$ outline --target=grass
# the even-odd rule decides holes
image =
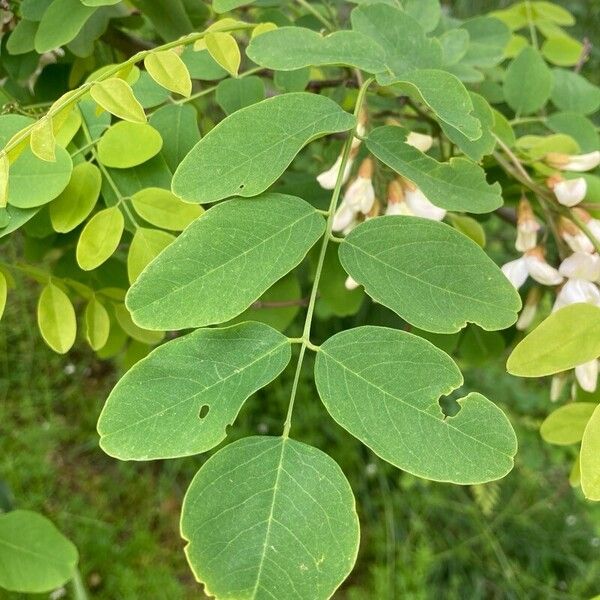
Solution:
[[[336,598],[346,600],[455,598],[492,599],[586,599],[599,592],[600,566],[597,561],[600,515],[598,506],[585,503],[566,481],[568,464],[564,453],[541,443],[537,433],[538,420],[548,409],[545,388],[500,376],[499,369],[471,371],[464,390],[478,389],[503,405],[517,427],[521,449],[515,470],[501,482],[474,488],[437,484],[414,478],[383,463],[333,423],[325,414],[308,379],[310,363],[300,384],[292,435],[330,452],[346,473],[356,494],[362,527],[362,545],[357,568]],[[80,567],[91,598],[106,600],[184,600],[202,596],[187,567],[178,533],[178,519],[183,493],[204,457],[145,463],[121,463],[101,453],[94,426],[106,395],[118,375],[110,365],[100,363],[80,345],[66,357],[56,356],[42,344],[34,322],[34,290],[22,283],[13,294],[0,328],[0,466],[1,478],[11,491],[13,506],[41,511],[50,518],[77,544],[81,555]],[[249,401],[232,431],[233,437],[263,433],[280,434],[290,383],[289,373]],[[28,597],[1,593],[6,600]]]

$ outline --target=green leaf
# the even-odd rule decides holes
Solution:
[[[162,147],[162,136],[152,126],[146,123],[136,123],[124,121],[119,121],[106,130],[97,144],[98,158],[105,166],[124,169],[133,167],[145,162],[159,153]]]
[[[379,70],[386,73],[393,79],[397,79],[417,69],[435,69],[442,66],[442,49],[439,41],[427,37],[421,25],[407,13],[393,6],[380,3],[360,6],[354,9],[351,14],[352,29],[369,37],[385,51],[385,59],[386,67]]]
[[[511,35],[510,29],[501,21],[493,17],[485,16],[479,16],[462,23],[459,29],[464,30],[468,33],[470,42],[469,47],[461,62],[466,65],[474,67],[485,68],[490,68],[495,66],[503,60],[506,47],[509,42]]]
[[[42,160],[50,162],[56,162],[56,157],[55,148],[56,144],[51,119],[44,117],[39,120],[31,131],[30,138],[30,143],[33,154]]]
[[[149,223],[158,227],[174,231],[182,231],[205,211],[200,206],[183,202],[170,191],[151,187],[139,191],[131,197],[132,204],[138,214]]]
[[[38,325],[43,338],[50,348],[60,354],[65,354],[74,344],[77,326],[74,308],[68,296],[57,286],[50,282],[44,287],[38,301],[37,314]]]
[[[22,19],[16,25],[10,34],[10,36],[6,44],[6,49],[10,54],[15,55],[25,54],[34,50],[34,40],[38,27],[38,23],[33,21]]]
[[[547,119],[547,124],[550,129],[558,133],[567,134],[575,140],[583,153],[593,152],[600,147],[600,137],[592,121],[581,114],[574,112],[559,112],[551,114]]]
[[[231,11],[241,6],[253,4],[254,0],[213,0],[212,4],[214,11],[218,14]]]
[[[553,313],[517,345],[508,359],[507,366],[508,373],[523,377],[539,377],[553,374],[570,369],[590,361],[600,356],[600,308],[589,304],[580,303],[567,306]]]
[[[261,598],[326,600],[331,597],[353,567],[357,554],[359,542],[359,524],[351,488],[338,465],[320,450],[288,438],[249,437],[229,445],[210,458],[197,473],[185,497],[182,511],[181,534],[187,542],[186,555],[197,580],[204,584],[206,593],[221,598]]]
[[[254,62],[261,66],[275,70],[288,71],[310,66],[345,65],[357,68],[372,73],[376,73],[385,70],[385,54],[383,48],[366,35],[356,31],[338,31],[324,36],[310,29],[299,27],[281,27],[253,38],[248,46],[247,55]],[[285,47],[285,52],[280,51]]]
[[[279,375],[291,359],[291,346],[287,338],[267,325],[256,323],[244,323],[221,329],[201,329],[160,346],[139,362],[121,379],[111,393],[99,419],[98,430],[101,436],[100,443],[105,452],[123,460],[143,460],[194,455],[211,449],[225,439],[228,426],[233,423],[247,398]]]
[[[549,20],[559,25],[571,26],[575,24],[575,19],[569,11],[562,7],[554,3],[545,1],[538,1],[533,2],[531,7],[533,10],[536,21],[540,19]]]
[[[144,64],[148,72],[157,83],[171,91],[187,97],[191,95],[192,85],[190,75],[186,66],[178,54],[172,50],[150,53],[144,60]]]
[[[122,0],[81,0],[82,4],[86,6],[96,7],[103,6],[109,6],[117,4]]]
[[[383,126],[372,130],[367,139],[367,147],[376,157],[391,168],[417,185],[432,203],[442,208],[458,211],[467,211],[473,213],[484,213],[493,211],[503,204],[500,185],[496,183],[489,186],[483,169],[469,160],[462,158],[453,158],[447,163],[440,163],[405,142],[408,131],[400,127],[392,126]]]
[[[470,94],[474,108],[473,115],[480,121],[482,128],[482,135],[476,140],[471,140],[453,127],[445,123],[441,124],[443,132],[450,140],[456,144],[465,155],[475,161],[481,161],[483,157],[492,153],[496,143],[492,130],[495,123],[494,114],[487,100],[478,94],[471,92]]]
[[[561,407],[550,414],[544,421],[541,426],[540,431],[541,437],[548,443],[559,445],[568,445],[577,443],[581,441],[584,433],[585,428],[593,413],[597,405],[590,402],[572,402]]]
[[[119,303],[114,305],[115,316],[120,327],[128,336],[139,342],[150,345],[158,344],[164,337],[164,332],[160,331],[152,331],[139,327],[132,321],[130,313],[124,304]]]
[[[104,347],[108,339],[110,332],[110,317],[104,306],[94,295],[86,305],[85,314],[85,336],[91,348],[96,351]]]
[[[235,195],[246,197],[257,195],[266,190],[285,170],[299,151],[310,141],[327,134],[349,130],[354,126],[355,118],[341,109],[335,102],[323,96],[306,93],[292,93],[273,97],[238,111],[222,121],[192,149],[178,168],[173,178],[173,192],[186,201],[202,203],[213,202]]]
[[[136,98],[140,103],[144,109],[160,106],[165,103],[170,96],[170,91],[157,83],[150,75],[147,71],[141,71],[136,81],[132,85],[132,90]]]
[[[308,251],[324,232],[325,221],[309,204],[296,197],[278,194],[266,194],[253,200],[234,199],[211,208],[199,219],[190,225],[177,240],[149,265],[129,291],[127,298],[127,304],[136,323],[147,328],[173,330],[219,323],[232,319],[246,309],[273,284],[301,262]]]
[[[306,68],[290,71],[275,71],[273,82],[277,89],[285,93],[292,92],[300,92],[304,90],[310,81],[310,68],[306,67]]]
[[[554,84],[551,97],[553,104],[558,108],[564,111],[570,111],[588,115],[596,112],[600,106],[600,88],[587,81],[584,77],[579,74],[569,70],[563,69],[553,69],[554,80]]]
[[[454,214],[449,216],[449,219],[452,225],[459,231],[471,239],[481,247],[484,248],[486,244],[486,234],[484,229],[478,221],[467,216]]]
[[[469,140],[477,140],[482,134],[481,123],[472,113],[474,108],[470,94],[460,80],[452,74],[446,71],[421,69],[414,71],[399,78],[391,77],[381,84],[386,85],[395,84],[394,88],[403,93],[414,96],[417,100],[427,105],[435,114],[440,121],[455,128]]]
[[[76,250],[77,262],[81,268],[86,271],[95,269],[111,257],[117,248],[124,229],[124,219],[122,213],[116,205],[102,210],[94,215],[85,226],[80,235]]]
[[[441,18],[441,8],[439,0],[404,0],[403,5],[403,10],[417,21],[427,33],[435,30]]]
[[[442,46],[443,56],[443,62],[445,66],[454,65],[460,61],[467,52],[469,45],[469,35],[467,31],[458,28],[456,29],[451,29],[445,32],[439,37],[439,41]]]
[[[137,99],[128,83],[122,79],[114,77],[95,84],[91,87],[90,94],[96,103],[110,113],[126,121],[130,121],[136,123],[146,123],[146,116],[143,108]]]
[[[542,45],[541,52],[545,59],[553,64],[560,66],[573,66],[577,64],[583,52],[583,44],[580,42],[566,35],[562,35],[547,39]]]
[[[48,203],[59,195],[66,187],[70,179],[73,167],[70,155],[64,148],[56,147],[56,162],[42,160],[35,156],[29,148],[25,149],[14,163],[10,167],[10,175],[8,185],[8,203],[19,208],[32,208]]]
[[[0,156],[0,209],[4,211],[7,207],[8,201],[9,177],[10,175],[10,164],[8,156],[3,152]],[[2,221],[2,228],[7,224]]]
[[[580,461],[581,479],[581,486],[585,497],[591,500],[600,501],[600,405],[598,405],[588,422],[584,432],[581,447]]]
[[[142,227],[138,227],[136,230],[128,251],[127,266],[128,275],[130,283],[134,282],[145,267],[163,250],[175,240],[175,236],[166,232]]]
[[[215,97],[216,101],[227,115],[231,114],[241,109],[261,101],[265,99],[265,88],[263,80],[260,77],[252,76],[241,78],[229,78],[220,82],[217,87]]]
[[[97,9],[83,5],[79,0],[54,0],[43,14],[35,38],[35,49],[37,53],[42,54],[67,44],[75,38],[88,20]]]
[[[515,323],[521,304],[519,295],[500,270],[478,245],[448,225],[415,217],[385,216],[363,222],[350,233],[340,245],[339,254],[343,266],[374,300],[388,307],[409,323],[424,330],[439,333],[454,333],[471,321],[486,330],[503,329]]]
[[[2,317],[5,309],[7,297],[8,289],[8,283],[6,277],[2,271],[0,271],[0,320]]]
[[[505,98],[510,107],[514,109],[518,116],[531,114],[542,108],[549,99],[554,83],[554,79],[552,73],[537,50],[530,46],[526,46],[510,64],[506,72],[503,89]]]
[[[197,113],[194,107],[189,105],[176,105],[172,104],[160,108],[150,116],[150,123],[160,134],[163,139],[163,144],[161,152],[171,172],[175,172],[178,166],[185,156],[200,139],[197,118]]]
[[[63,585],[72,578],[78,561],[78,553],[76,547],[65,537],[60,532],[51,521],[39,514],[28,510],[15,510],[0,515],[0,587],[10,591],[25,593],[47,593]]]
[[[96,204],[100,193],[102,179],[100,171],[93,163],[83,162],[74,167],[69,182],[63,191],[49,206],[50,217],[54,230],[61,233],[70,232],[87,218]]]
[[[377,455],[403,470],[424,478],[461,484],[483,483],[503,477],[512,469],[517,447],[516,437],[508,419],[500,409],[480,394],[472,393],[457,401],[461,409],[455,416],[446,417],[438,403],[440,396],[448,394],[463,384],[461,373],[450,357],[429,342],[415,335],[389,328],[366,326],[337,333],[319,347],[315,367],[315,380],[319,394],[329,412],[338,423],[372,449]]]
[[[210,32],[203,39],[206,45],[206,48],[214,60],[229,73],[235,77],[238,73],[241,60],[241,56],[239,48],[235,39],[230,33],[222,32]]]

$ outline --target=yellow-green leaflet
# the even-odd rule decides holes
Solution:
[[[74,167],[69,183],[63,191],[49,206],[50,219],[54,230],[60,233],[65,233],[71,231],[86,219],[93,209],[99,197],[102,180],[100,170],[93,163],[83,162]]]
[[[32,152],[40,159],[53,163],[56,159],[55,149],[56,145],[53,129],[52,122],[48,116],[40,119],[31,131],[30,142]]]
[[[589,304],[580,303],[565,307],[552,314],[515,347],[507,362],[508,373],[523,377],[539,377],[553,374],[570,369],[594,359],[600,356],[600,308]]]
[[[6,207],[7,203],[8,195],[9,169],[10,168],[8,156],[3,152],[0,155],[0,208]]]
[[[173,49],[160,52],[156,52],[147,56],[144,62],[147,71],[156,82],[170,91],[189,97],[192,89],[192,84],[189,72],[186,66],[178,54]]]
[[[92,86],[90,93],[97,104],[112,114],[124,120],[139,123],[146,123],[146,116],[143,108],[135,97],[131,88],[124,80],[114,77],[98,83]]]
[[[2,271],[0,271],[0,319],[2,318],[6,304],[7,295],[8,287],[8,283],[6,277]]]
[[[218,32],[213,32],[208,34],[204,38],[205,43],[208,51],[215,61],[233,76],[237,76],[241,60],[241,56],[239,48],[235,39],[230,33]]]
[[[165,248],[175,240],[175,236],[163,231],[140,227],[136,231],[130,246],[127,261],[127,267],[129,280],[132,284],[144,268]]]
[[[88,303],[85,310],[85,336],[91,348],[96,351],[103,347],[106,343],[108,339],[110,331],[110,317],[104,305],[94,296]]]
[[[543,422],[540,429],[540,433],[542,437],[546,442],[559,445],[567,445],[580,442],[583,436],[585,428],[597,405],[591,402],[572,402],[561,407],[550,414]]]
[[[128,168],[136,166],[148,160],[157,154],[161,150],[163,142],[160,133],[147,123],[136,123],[121,121],[109,127],[102,136],[98,144],[98,159],[106,166],[114,168]]]
[[[158,227],[175,231],[181,231],[205,211],[200,205],[184,202],[171,192],[166,189],[150,187],[135,193],[131,198],[132,203],[137,213],[149,223]]]
[[[43,338],[48,345],[57,353],[64,354],[71,348],[75,340],[77,327],[75,313],[72,303],[64,291],[50,281],[43,289],[38,302],[37,313],[38,325]]]
[[[114,305],[115,316],[120,327],[124,331],[135,340],[144,343],[152,345],[156,344],[162,340],[164,336],[164,332],[160,331],[152,331],[139,327],[132,321],[130,313],[123,303],[119,303]]]
[[[585,497],[591,500],[600,501],[600,405],[598,405],[595,410],[592,416],[588,422],[584,432],[581,447],[580,464],[581,474],[581,484]]]
[[[110,207],[99,212],[87,223],[81,234],[77,245],[76,256],[79,266],[85,271],[94,269],[106,261],[117,249],[124,227],[124,218],[118,207]]]

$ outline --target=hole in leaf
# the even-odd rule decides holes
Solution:
[[[465,395],[464,392],[461,392],[461,388],[459,388],[448,395],[440,398],[439,403],[441,409],[443,413],[445,418],[450,417],[454,417],[460,411],[461,407],[457,400],[461,398]]]
[[[203,419],[208,415],[210,408],[208,405],[204,405],[200,407],[200,409],[198,415],[200,419]]]
[[[244,188],[245,186],[245,184],[241,183],[243,184],[240,184],[239,188],[240,190]]]

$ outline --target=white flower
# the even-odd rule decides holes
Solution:
[[[559,268],[559,272],[564,276],[570,279],[583,279],[592,282],[600,279],[600,256],[597,254],[589,254],[580,252],[576,252],[565,259],[564,259]]]
[[[598,373],[598,360],[594,359],[575,368],[575,376],[581,388],[587,392],[592,393],[597,389]]]
[[[446,216],[446,210],[435,206],[423,193],[418,187],[404,178],[403,183],[404,197],[409,209],[416,216],[436,221],[440,221]]]
[[[559,223],[559,232],[561,236],[573,252],[593,253],[595,249],[593,244],[585,233],[584,233],[571,221],[565,217],[561,217]]]
[[[406,141],[407,144],[423,152],[427,152],[432,146],[433,142],[433,138],[429,135],[411,131],[408,135]]]
[[[554,193],[559,203],[568,207],[572,207],[580,203],[585,198],[587,191],[587,182],[583,177],[579,177],[571,180],[564,180],[555,184],[553,188]]]
[[[359,285],[351,276],[348,276],[345,282],[345,286],[347,290],[351,291],[356,289],[360,286]]]
[[[540,291],[538,287],[533,287],[529,292],[523,309],[516,324],[516,329],[522,331],[528,329],[533,322],[537,313],[540,296]]]
[[[340,169],[342,160],[342,156],[340,154],[333,166],[318,175],[317,180],[321,187],[328,190],[333,190],[335,187]],[[353,163],[353,159],[349,158],[346,164],[342,180],[342,183],[346,183],[349,177]]]
[[[372,159],[366,158],[360,165],[357,177],[351,182],[346,191],[342,201],[356,212],[369,213],[373,206],[375,198],[375,191],[372,183],[373,165]]]
[[[502,266],[502,271],[517,290],[524,284],[528,276],[530,276],[539,283],[550,286],[559,284],[563,281],[563,277],[556,269],[546,262],[541,248],[537,247],[525,253],[521,258],[509,262]]]
[[[560,373],[553,376],[551,380],[550,393],[550,398],[551,402],[555,402],[559,400],[567,380],[564,373]]]
[[[585,154],[579,155],[568,155],[560,153],[548,153],[546,156],[546,162],[551,166],[555,168],[567,171],[571,171],[582,172],[589,171],[597,167],[600,163],[600,152],[599,150]]]
[[[537,243],[537,233],[540,227],[529,202],[524,196],[519,203],[517,219],[517,236],[515,244],[516,249],[521,252],[525,252],[536,247]]]
[[[333,219],[332,230],[338,232],[346,230],[356,219],[356,212],[349,207],[349,206],[342,202],[337,209]]]
[[[401,184],[397,179],[390,182],[388,187],[387,204],[385,212],[386,215],[411,216],[413,215],[404,198],[404,192]]]
[[[579,303],[589,303],[600,307],[600,289],[593,283],[584,279],[572,278],[567,281],[558,293],[552,310],[554,312],[568,305]]]

